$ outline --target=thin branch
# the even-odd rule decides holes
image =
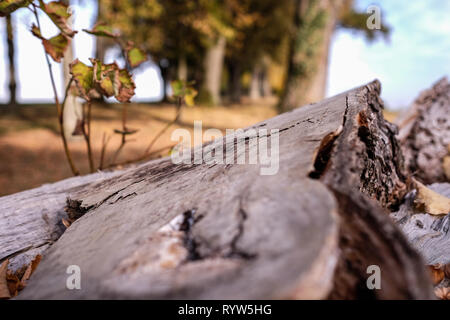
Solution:
[[[141,155],[140,157],[128,160],[122,162],[109,164],[108,166],[103,169],[106,169],[121,166],[122,166],[138,162],[145,160],[150,160],[156,158],[155,155],[159,155],[162,151],[170,149],[176,146],[178,144],[172,144],[161,148],[149,153]]]
[[[180,100],[178,100],[177,105],[177,109],[175,118],[164,127],[152,140],[148,146],[145,150],[144,155],[149,153],[156,142],[170,127],[178,121],[181,113],[182,105]]]
[[[111,138],[111,137],[109,134],[107,138],[106,135],[106,133],[104,133],[102,139],[102,145],[100,158],[99,167],[98,169],[101,170],[103,169],[105,153],[106,153],[107,146]]]
[[[68,161],[72,172],[75,176],[80,174],[75,165],[70,152],[66,138],[64,132],[64,123],[63,114],[65,103],[67,96],[68,89],[66,89],[66,96],[63,105],[60,104],[57,92],[56,85],[54,77],[51,63],[47,53],[44,48],[45,57],[48,67],[49,72],[56,106],[57,110],[59,127],[65,153],[66,157]],[[41,32],[41,27],[36,5],[32,3],[33,7],[32,10],[36,19],[37,25]]]
[[[71,77],[66,87],[65,91],[65,95],[61,106],[62,112],[63,114],[65,106],[68,96],[69,96],[70,88],[74,80],[74,79],[75,78]]]
[[[93,157],[91,145],[91,112],[92,106],[90,101],[88,101],[87,104],[87,115],[86,117],[85,106],[83,106],[83,121],[85,121],[85,123],[83,123],[82,129],[84,138],[86,143],[88,156],[90,171],[91,173],[95,172],[94,166],[94,162]]]
[[[122,135],[121,139],[121,143],[116,151],[113,156],[110,162],[112,163],[116,163],[115,162],[120,153],[124,147],[127,141],[126,139],[127,131],[126,120],[127,122],[127,104],[123,104],[122,113],[122,131],[121,135]]]

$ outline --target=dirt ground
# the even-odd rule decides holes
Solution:
[[[9,194],[39,186],[46,183],[57,181],[72,175],[64,154],[61,140],[58,131],[55,108],[51,106],[21,106],[19,113],[15,114],[0,111],[0,196]],[[274,116],[277,112],[271,107],[272,103],[266,103],[255,105],[244,105],[225,107],[196,107],[184,109],[179,124],[174,125],[161,136],[152,149],[157,150],[175,143],[169,139],[173,130],[180,127],[184,127],[192,132],[194,120],[202,120],[204,130],[208,128],[216,128],[221,130],[245,127]],[[116,162],[136,158],[142,154],[156,134],[170,122],[175,116],[175,108],[170,105],[153,105],[133,104],[129,105],[127,126],[131,129],[140,129],[137,133],[129,137],[129,141],[121,152]],[[98,105],[93,107],[92,138],[92,145],[95,163],[98,167],[102,144],[103,135],[111,136],[105,158],[106,164],[110,163],[112,157],[120,144],[121,135],[114,133],[114,129],[121,129],[121,105]],[[85,142],[81,136],[70,141],[69,145],[76,163],[82,174],[89,173],[89,168]],[[166,150],[160,154],[166,156],[170,150]]]
[[[15,113],[0,111],[0,196],[17,192],[60,180],[72,176],[70,169],[65,157],[60,136],[59,136],[55,110],[53,106],[32,105],[19,107],[19,111]],[[196,107],[184,109],[179,124],[174,125],[161,136],[152,149],[156,150],[175,144],[170,139],[172,131],[177,128],[183,127],[193,132],[193,120],[202,120],[204,130],[208,128],[226,129],[242,128],[277,115],[270,100],[255,105],[250,104],[222,107]],[[130,104],[128,112],[128,129],[140,129],[137,133],[129,137],[129,141],[121,152],[116,162],[137,158],[141,155],[155,135],[175,117],[175,108],[170,105],[158,105]],[[115,152],[120,144],[121,136],[114,133],[114,129],[121,129],[121,105],[96,105],[93,109],[92,136],[92,145],[95,163],[98,167],[102,144],[103,135],[111,137],[105,156],[106,165],[110,163]],[[88,159],[86,155],[86,146],[82,137],[77,137],[70,141],[69,145],[76,163],[82,174],[89,173]],[[386,118],[392,120],[395,115],[391,113],[386,113]],[[169,150],[165,150],[160,155],[168,155]]]

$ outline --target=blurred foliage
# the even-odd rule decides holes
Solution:
[[[194,106],[194,99],[197,95],[197,91],[194,89],[193,84],[195,83],[181,80],[174,80],[176,81],[172,81],[171,85],[173,93],[172,96],[176,99],[180,101],[185,103],[188,107]]]

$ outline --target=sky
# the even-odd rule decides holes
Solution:
[[[364,11],[372,4],[382,8],[381,18],[383,23],[388,25],[393,29],[389,40],[380,39],[372,43],[367,42],[362,34],[355,34],[348,30],[342,29],[335,32],[331,45],[327,86],[327,96],[331,96],[378,78],[382,83],[383,88],[382,97],[389,109],[399,109],[408,106],[420,91],[428,87],[443,76],[450,76],[450,0],[386,0],[378,1],[356,0],[358,8]],[[29,29],[34,20],[32,13],[25,9],[21,9],[14,16],[16,28],[16,59],[18,71],[18,100],[23,103],[32,102],[50,102],[53,96],[49,75],[40,41],[29,33]],[[74,5],[74,28],[79,31],[75,38],[75,57],[86,63],[90,62],[88,58],[94,55],[94,37],[82,32],[82,28],[90,28],[95,22],[95,6],[84,1],[85,6]],[[135,71],[136,93],[134,101],[156,101],[161,98],[162,92],[159,70],[149,61],[144,67]],[[6,31],[4,19],[0,19],[0,103],[8,102],[6,51]],[[45,16],[41,14],[41,22],[46,38],[55,35],[58,31]],[[56,82],[60,85],[62,73],[59,65],[54,63]],[[118,52],[108,52],[106,62],[111,62],[118,57]],[[63,88],[58,88],[60,95]]]

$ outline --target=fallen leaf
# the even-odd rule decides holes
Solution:
[[[31,262],[28,266],[25,272],[20,281],[21,283],[22,288],[24,288],[26,286],[26,282],[30,277],[36,269],[42,258],[42,256],[41,255],[37,255]]]
[[[450,199],[430,189],[421,183],[414,179],[413,179],[417,192],[416,198],[414,201],[417,209],[423,210],[427,213],[434,215],[444,215],[450,213]]]
[[[63,218],[62,217],[62,222],[65,227],[68,228],[70,227],[71,223],[67,220]]]
[[[0,266],[0,299],[7,299],[11,298],[11,296],[8,288],[7,279],[7,269],[9,261],[7,258]]]
[[[450,288],[446,287],[448,288],[436,288],[434,292],[437,297],[442,300],[450,300]]]
[[[20,280],[17,275],[8,270],[6,274],[6,278],[7,284],[9,291],[11,297],[15,297],[22,288]]]
[[[444,273],[443,266],[440,264],[436,264],[434,265],[429,265],[428,268],[429,268],[433,283],[435,285],[439,284],[444,278]]]
[[[450,263],[446,264],[443,268],[445,277],[448,279],[450,279]]]

